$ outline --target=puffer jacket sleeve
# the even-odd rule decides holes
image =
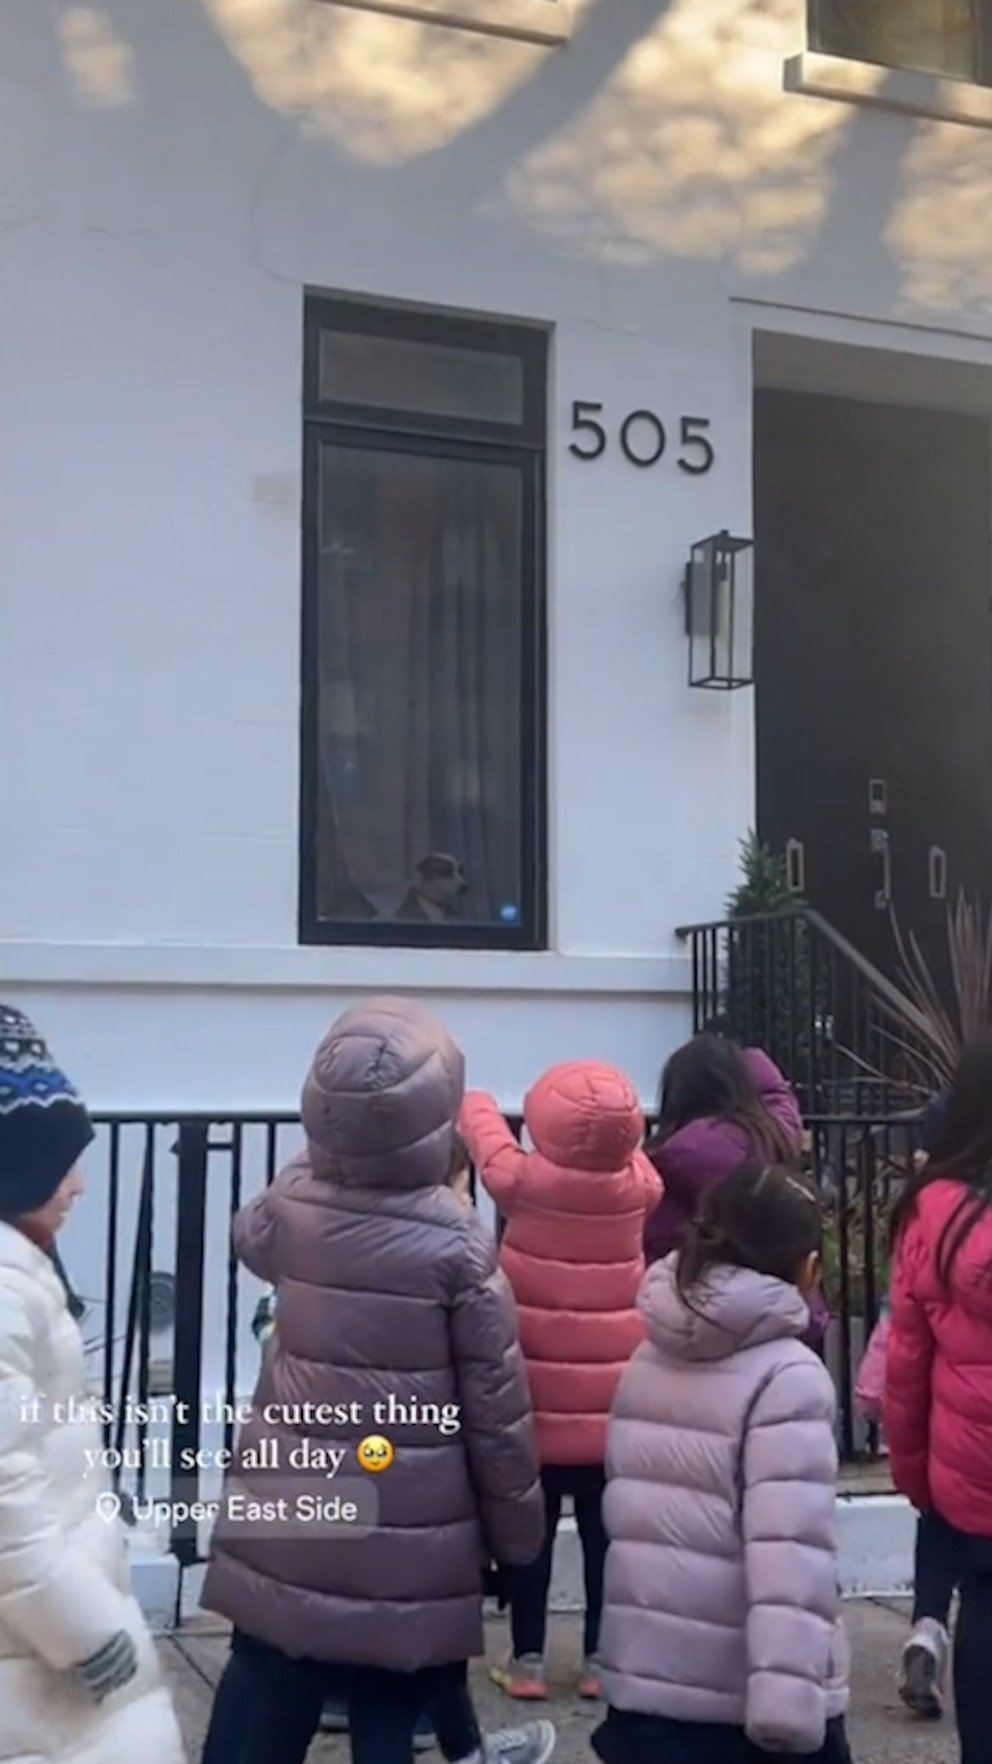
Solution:
[[[827,1695],[835,1664],[835,1629],[839,1607],[835,1497],[837,1459],[834,1438],[835,1400],[829,1374],[810,1356],[778,1369],[760,1390],[751,1410],[744,1438],[742,1514],[748,1606],[747,1629],[748,1679],[746,1725],[750,1741],[769,1751],[816,1753],[824,1743]]]
[[[488,1548],[493,1560],[508,1567],[526,1565],[536,1557],[543,1543],[544,1509],[527,1376],[519,1344],[516,1313],[510,1288],[496,1261],[496,1246],[474,1215],[466,1220],[466,1248],[453,1307],[451,1331],[464,1439]]]
[[[48,1401],[37,1379],[36,1356],[37,1323],[32,1317],[33,1297],[6,1283],[0,1285],[0,1620],[25,1646],[55,1670],[78,1668],[91,1661],[133,1625],[129,1600],[63,1532],[37,1444],[41,1432],[38,1406]]]
[[[883,1396],[883,1416],[894,1486],[922,1513],[931,1506],[928,1468],[929,1448],[930,1393],[935,1341],[916,1286],[928,1252],[919,1222],[912,1220],[899,1240],[890,1292],[890,1322]]]
[[[484,1093],[469,1092],[464,1099],[459,1124],[459,1129],[485,1188],[504,1217],[512,1216],[520,1187],[526,1177],[529,1159],[509,1128],[494,1097]]]
[[[746,1050],[745,1056],[752,1078],[764,1104],[769,1112],[794,1141],[797,1151],[801,1147],[803,1135],[803,1120],[798,1100],[792,1087],[774,1062],[763,1050],[755,1048]]]
[[[646,1217],[650,1217],[662,1198],[663,1188],[661,1177],[650,1159],[642,1149],[634,1153],[633,1163],[634,1171],[640,1183],[643,1203]]]
[[[278,1178],[272,1186],[239,1211],[234,1220],[232,1231],[235,1254],[245,1267],[268,1285],[275,1286],[278,1278],[275,1268],[275,1249],[278,1203],[278,1186],[283,1178]]]

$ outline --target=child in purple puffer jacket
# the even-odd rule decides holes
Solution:
[[[799,1169],[802,1161],[803,1125],[799,1103],[789,1083],[768,1055],[759,1049],[744,1050],[724,1037],[707,1031],[694,1037],[671,1056],[662,1074],[659,1123],[646,1151],[663,1179],[664,1194],[660,1205],[647,1221],[644,1244],[648,1266],[677,1249],[707,1190],[746,1162],[756,1160]],[[811,1326],[806,1340],[820,1352],[830,1315],[821,1293],[810,1294]]]

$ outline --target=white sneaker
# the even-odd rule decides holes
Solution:
[[[335,1733],[346,1734],[349,1730],[349,1717],[347,1707],[343,1704],[334,1699],[327,1699],[324,1704],[320,1719],[320,1730],[325,1733]]]
[[[497,1730],[484,1737],[480,1764],[547,1764],[556,1749],[557,1734],[554,1725],[549,1720],[538,1720],[518,1727]]]
[[[932,1720],[940,1719],[944,1711],[943,1687],[949,1650],[949,1637],[946,1629],[934,1619],[924,1618],[916,1625],[903,1651],[899,1683],[899,1695],[910,1712],[918,1718]]]

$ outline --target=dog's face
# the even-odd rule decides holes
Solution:
[[[467,883],[461,862],[448,853],[429,853],[416,867],[415,882],[417,892],[426,900],[437,906],[450,911],[464,895],[467,889]]]

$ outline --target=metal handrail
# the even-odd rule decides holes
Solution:
[[[676,933],[680,940],[688,941],[692,936],[710,934],[742,926],[759,926],[791,921],[801,922],[819,934],[870,986],[875,994],[907,1024],[911,1023],[919,1033],[927,1037],[930,1027],[927,1018],[907,995],[814,908],[797,906],[780,909],[769,913],[724,918],[710,922],[678,927]]]

